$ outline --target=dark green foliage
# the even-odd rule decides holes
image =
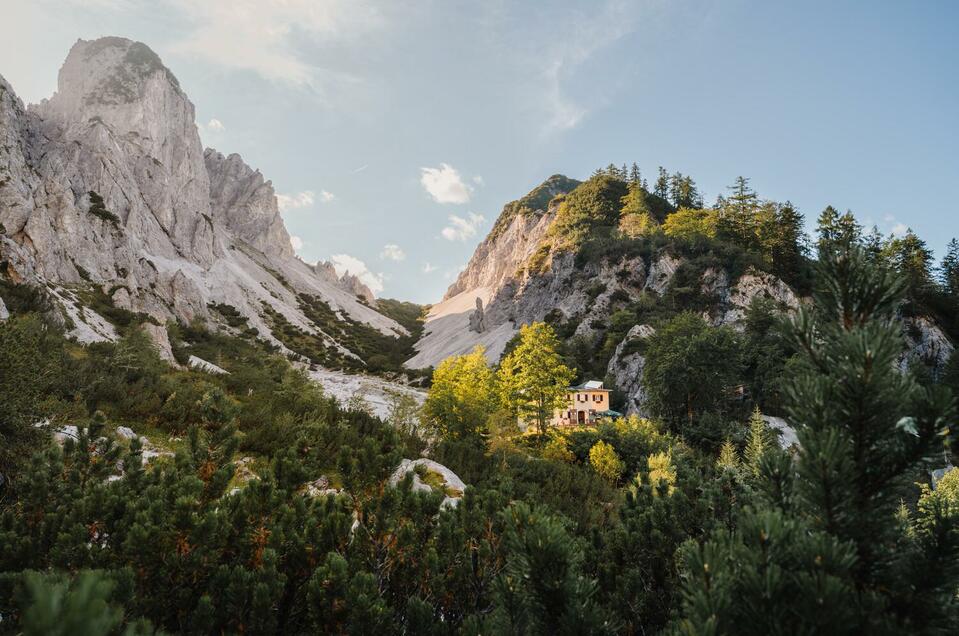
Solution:
[[[579,181],[558,174],[552,176],[531,191],[521,199],[511,202],[506,205],[489,233],[488,240],[493,241],[504,232],[518,215],[528,215],[545,212],[554,197],[564,195],[580,185]]]
[[[118,216],[107,209],[102,198],[97,192],[91,191],[88,194],[90,204],[88,210],[89,213],[109,223],[116,229],[120,229],[120,220]]]
[[[785,393],[787,418],[796,427],[800,445],[795,461],[780,453],[767,453],[762,460],[760,489],[764,497],[742,515],[737,532],[716,532],[703,546],[688,546],[686,567],[689,574],[680,632],[692,633],[736,631],[740,633],[800,632],[861,633],[953,633],[957,626],[956,590],[959,586],[959,519],[954,510],[930,516],[921,509],[914,521],[899,510],[905,500],[915,501],[914,480],[941,457],[956,415],[953,395],[939,387],[925,387],[895,366],[903,347],[896,315],[908,285],[905,278],[874,262],[869,254],[857,245],[821,250],[820,273],[813,306],[801,309],[788,332],[791,343],[801,354]]]
[[[359,359],[344,354],[327,338],[322,335],[306,331],[289,323],[284,316],[265,303],[261,306],[269,318],[274,335],[289,348],[314,363],[328,367],[384,373],[400,373],[407,372],[402,363],[413,355],[413,346],[422,331],[422,324],[412,316],[419,306],[393,301],[384,301],[388,311],[393,311],[407,323],[410,334],[396,337],[386,335],[376,329],[345,314],[336,312],[321,298],[305,294],[299,294],[300,307],[309,320],[327,335],[358,355]]]
[[[66,362],[62,336],[35,315],[13,317],[0,323],[0,474],[9,476],[28,457],[30,449],[38,447],[44,433],[33,425],[47,417],[56,406],[53,402],[63,385],[62,370]]]
[[[684,424],[690,424],[703,413],[728,410],[734,387],[742,380],[742,346],[739,335],[727,327],[710,328],[699,315],[689,312],[680,314],[661,327],[648,341],[643,379],[648,395],[648,406],[677,430]]]

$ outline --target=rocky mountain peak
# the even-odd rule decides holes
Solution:
[[[315,268],[296,258],[281,217],[272,183],[238,156],[203,149],[195,123],[195,109],[171,72],[148,46],[125,38],[111,37],[78,42],[71,49],[59,73],[57,93],[28,110],[0,77],[0,261],[6,265],[0,275],[14,284],[29,284],[44,289],[73,336],[84,342],[116,338],[114,327],[91,306],[91,297],[100,305],[150,315],[155,321],[204,319],[234,329],[244,328],[285,347],[282,337],[294,332],[311,339],[310,360],[362,366],[360,357],[341,343],[359,323],[384,337],[406,335],[406,328],[375,310],[371,292],[357,279]]]
[[[45,118],[57,118],[64,122],[83,121],[89,117],[105,117],[115,113],[119,107],[131,105],[148,97],[162,96],[185,102],[192,118],[192,109],[175,76],[162,62],[159,56],[145,44],[120,37],[104,37],[94,40],[78,40],[72,47],[59,72],[57,93],[37,107]],[[149,125],[155,118],[143,117],[137,123]]]
[[[234,153],[226,157],[212,148],[204,150],[204,160],[210,183],[211,210],[213,218],[225,226],[236,236],[263,252],[292,258],[294,254],[288,233],[280,215],[272,182],[265,180],[261,173],[247,165],[239,155]]]

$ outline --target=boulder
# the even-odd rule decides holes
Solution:
[[[450,469],[435,461],[424,458],[414,460],[403,459],[389,480],[390,486],[395,487],[403,480],[408,473],[412,473],[412,490],[423,492],[434,492],[434,487],[422,481],[416,470],[420,467],[442,480],[442,486],[445,497],[441,504],[441,508],[448,508],[457,506],[467,485]]]

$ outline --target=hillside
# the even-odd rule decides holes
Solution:
[[[556,174],[521,199],[507,204],[490,232],[440,303],[431,307],[415,356],[405,363],[412,368],[434,366],[449,356],[463,354],[480,344],[491,362],[498,360],[521,325],[543,320],[553,325],[566,344],[569,363],[579,371],[578,380],[602,379],[618,390],[617,406],[631,413],[643,413],[643,341],[667,320],[687,310],[699,314],[713,327],[728,326],[748,337],[767,316],[790,314],[808,300],[812,262],[800,215],[789,205],[762,200],[747,187],[709,208],[703,208],[692,180],[680,174],[652,189],[623,170],[608,167],[582,183]],[[916,361],[934,372],[942,372],[953,350],[951,315],[936,309],[943,305],[928,288],[905,307],[900,318],[908,349],[900,363],[903,367]],[[888,260],[895,248],[890,237],[887,242]],[[757,310],[750,325],[750,309]],[[854,228],[863,241],[862,228]],[[683,195],[682,186],[693,189]]]
[[[201,320],[226,332],[266,341],[309,362],[333,368],[368,370],[371,357],[375,370],[396,369],[409,348],[410,330],[379,310],[371,292],[351,275],[338,276],[329,263],[307,264],[294,255],[271,182],[237,156],[202,147],[192,105],[173,74],[146,45],[119,37],[76,42],[59,72],[57,92],[43,103],[25,108],[7,81],[0,79],[0,298],[10,305],[16,284],[35,287],[49,300],[51,312],[77,341],[88,342],[116,340],[118,332],[117,314],[136,323],[190,322]]]

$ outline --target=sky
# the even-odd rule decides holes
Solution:
[[[518,198],[554,173],[583,179],[599,166],[636,162],[650,178],[660,165],[692,176],[710,202],[740,175],[746,175],[762,197],[796,204],[811,223],[826,205],[852,210],[862,223],[890,234],[912,228],[939,254],[959,229],[955,189],[959,179],[959,3],[954,2],[677,0],[505,1],[415,0],[0,0],[5,35],[0,40],[0,71],[25,102],[37,102],[55,91],[57,71],[74,41],[115,34],[144,42],[159,54],[194,103],[203,144],[225,153],[236,152],[273,182],[296,252],[306,261],[328,260],[359,275],[379,296],[436,303],[491,227],[505,203]]]

